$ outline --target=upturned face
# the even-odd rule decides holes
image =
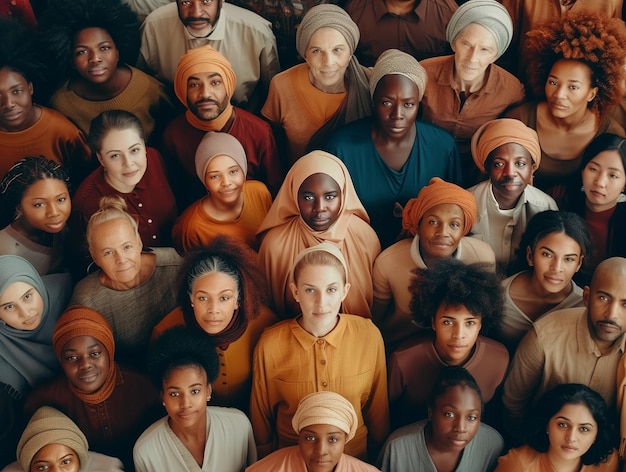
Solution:
[[[623,335],[626,330],[626,286],[626,275],[607,269],[599,268],[594,273],[591,285],[584,288],[583,297],[588,313],[588,321],[591,335],[601,348],[606,348],[610,346]]]
[[[19,281],[9,284],[0,296],[0,319],[13,328],[28,331],[34,330],[40,325],[44,310],[44,304],[43,299],[35,287],[25,282]]]
[[[30,465],[29,472],[36,472],[43,471],[50,472],[79,472],[80,468],[80,461],[75,451],[67,446],[61,444],[51,443],[44,446],[34,455]]]
[[[18,213],[23,220],[23,225],[35,231],[42,231],[53,234],[61,232],[64,229],[71,212],[71,202],[69,192],[67,185],[64,181],[53,178],[44,178],[32,184],[24,191],[18,209]]]
[[[552,294],[570,292],[572,278],[580,268],[584,258],[581,247],[573,238],[562,232],[549,234],[538,241],[533,249],[527,247],[527,263],[533,267],[533,278],[546,293]]]
[[[197,38],[207,37],[213,30],[218,20],[222,4],[222,0],[177,0],[178,13],[179,18],[186,28],[190,35]]]
[[[586,111],[590,102],[594,99],[599,89],[593,86],[592,81],[592,70],[585,64],[576,60],[570,60],[560,59],[553,65],[545,86],[545,93],[550,112],[555,118],[566,119],[574,117],[582,117]]]
[[[302,218],[313,231],[326,231],[333,225],[340,215],[342,203],[342,195],[340,186],[333,178],[326,174],[320,173],[316,173],[306,178],[298,190],[298,204]]]
[[[89,27],[84,29],[77,33],[74,40],[73,59],[73,65],[78,74],[87,81],[96,84],[105,84],[113,78],[116,72],[119,60],[119,52],[113,40],[107,31],[101,28],[93,27]]]
[[[83,335],[70,339],[63,347],[61,353],[61,365],[67,378],[79,391],[90,394],[98,391],[104,384],[110,369],[111,360],[108,352],[102,343],[98,340],[91,336]]]
[[[206,170],[204,183],[209,195],[211,199],[225,207],[231,207],[236,205],[241,201],[243,188],[246,178],[245,174],[239,165],[232,157],[225,155],[219,155],[210,160]]]
[[[464,235],[463,232],[465,221],[465,216],[460,206],[455,204],[439,204],[427,210],[418,225],[418,230],[420,249],[427,257],[438,259],[451,257],[456,251]]]
[[[547,456],[556,458],[558,462],[569,462],[578,463],[582,455],[584,455],[594,443],[598,433],[598,426],[589,409],[585,404],[565,404],[549,421],[547,430],[550,445]]]
[[[502,209],[509,209],[515,207],[526,187],[531,183],[535,166],[533,162],[532,157],[526,148],[516,143],[508,143],[500,146],[491,152],[486,162],[486,168],[491,180],[494,197]]]
[[[24,76],[6,67],[0,70],[0,131],[13,132],[25,130],[31,126],[36,122],[36,110],[32,103],[33,87],[32,83],[28,82]]]
[[[222,272],[213,272],[199,277],[195,282],[192,289],[191,300],[192,306],[197,323],[204,331],[210,334],[217,334],[223,331],[229,325],[233,318],[235,310],[239,308],[238,298],[239,290],[237,282],[234,278],[227,274]]]
[[[175,431],[190,430],[202,424],[206,416],[206,405],[209,400],[212,391],[205,370],[197,366],[192,365],[172,369],[162,382],[162,399],[169,418],[170,427]]]
[[[454,53],[454,60],[455,64],[454,71],[455,78],[466,84],[480,84],[484,81],[485,73],[490,64],[494,62],[498,53],[497,43],[493,35],[484,27],[476,23],[469,23],[454,39],[451,44]]]
[[[471,354],[482,326],[482,318],[472,313],[463,305],[455,306],[441,305],[432,321],[432,328],[435,332],[435,349],[442,360],[449,365],[460,365],[464,364]]]
[[[216,72],[199,72],[189,77],[187,81],[187,105],[190,111],[199,119],[205,121],[211,121],[218,117],[227,108],[230,98],[228,95],[226,87],[220,74]]]
[[[105,180],[114,188],[123,193],[130,193],[141,180],[145,174],[147,167],[147,153],[144,141],[135,129],[128,128],[126,129],[112,129],[102,138],[101,150],[97,153],[97,157],[105,171]]]
[[[305,59],[309,67],[309,78],[312,84],[318,89],[324,92],[331,93],[341,92],[345,90],[344,77],[352,55],[351,51],[344,36],[340,32],[333,28],[327,27],[323,27],[315,31],[311,37],[305,53]]]
[[[307,426],[300,431],[299,435],[298,444],[300,452],[305,463],[307,472],[330,472],[334,471],[337,464],[342,456],[347,438],[346,433],[336,426],[325,424],[316,424]]]
[[[374,112],[377,126],[380,132],[389,139],[401,140],[411,133],[415,125],[419,108],[419,91],[417,85],[405,76],[396,74],[391,74],[383,77],[377,84],[373,97]]]
[[[587,208],[593,211],[598,212],[608,210],[616,206],[618,198],[626,186],[626,174],[623,162],[617,150],[610,150],[601,152],[589,161],[582,171],[582,178],[586,201]]]

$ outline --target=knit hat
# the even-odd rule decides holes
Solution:
[[[352,54],[353,54],[359,42],[360,36],[360,32],[357,25],[343,8],[333,4],[319,4],[308,10],[304,16],[296,31],[296,48],[301,57],[305,58],[306,50],[313,34],[319,29],[324,27],[328,27],[336,30],[344,36]]]
[[[342,396],[336,393],[328,391],[322,391],[309,394],[300,400],[298,407],[292,419],[292,425],[294,429],[298,434],[303,429],[308,426],[318,424],[324,424],[336,426],[346,433],[348,437],[346,442],[350,441],[355,435],[357,429],[358,421],[357,415],[352,404]]]
[[[403,75],[415,83],[418,89],[419,97],[419,101],[422,100],[427,82],[427,74],[425,70],[413,56],[397,49],[388,49],[381,54],[377,60],[372,73],[369,86],[372,98],[379,81],[386,75]]]
[[[241,168],[245,177],[247,174],[247,161],[245,151],[240,142],[233,136],[227,133],[219,132],[207,132],[198,146],[195,156],[195,162],[196,172],[200,180],[204,183],[207,168],[212,159],[219,155],[225,155],[232,158]]]
[[[309,247],[301,251],[296,257],[292,266],[290,281],[291,279],[293,282],[293,273],[295,268],[303,257],[310,253],[318,251],[323,251],[328,253],[337,258],[342,265],[343,266],[346,278],[346,283],[348,280],[348,268],[347,263],[344,256],[341,252],[336,246],[328,242],[324,242],[319,244]]]
[[[452,43],[458,34],[467,26],[472,23],[479,24],[488,30],[493,36],[497,44],[498,52],[496,59],[500,57],[506,50],[511,42],[513,34],[513,26],[511,18],[505,7],[496,0],[471,0],[461,5],[452,16],[446,28],[446,37],[448,42]]]
[[[49,406],[43,406],[35,412],[25,429],[18,443],[16,454],[19,463],[24,472],[29,470],[33,458],[42,447],[51,444],[61,444],[73,450],[79,458],[81,469],[86,466],[88,459],[88,441],[80,429],[71,419],[61,412]]]
[[[485,173],[485,163],[490,153],[495,149],[502,145],[510,143],[515,143],[524,147],[530,154],[533,160],[533,168],[537,170],[541,161],[541,150],[536,131],[530,128],[520,121],[516,119],[506,118],[502,118],[487,122],[480,127],[473,135],[471,141],[471,151],[473,159],[476,165],[481,172]]]
[[[462,209],[464,216],[464,220],[463,235],[468,234],[474,224],[477,217],[477,208],[474,196],[468,191],[454,184],[445,181],[438,177],[434,177],[430,181],[428,185],[422,188],[417,197],[409,200],[403,209],[402,220],[403,229],[414,237],[417,233],[417,227],[424,214],[430,209],[437,205],[444,204],[453,204],[457,205]]]

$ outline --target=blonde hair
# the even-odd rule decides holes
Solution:
[[[346,270],[344,264],[335,256],[329,252],[321,249],[308,252],[298,259],[293,268],[292,275],[293,273],[293,282],[297,285],[298,276],[305,267],[310,265],[325,266],[329,266],[334,268],[339,272],[344,284],[347,282]]]
[[[105,222],[117,219],[126,219],[131,226],[135,234],[139,235],[138,224],[135,218],[128,212],[128,208],[124,199],[118,195],[110,195],[100,198],[99,203],[99,210],[94,213],[90,218],[86,230],[86,238],[88,247],[91,248],[91,236],[95,227]]]

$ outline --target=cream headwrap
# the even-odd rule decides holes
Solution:
[[[290,279],[293,283],[293,274],[296,267],[303,257],[313,252],[322,251],[326,252],[337,258],[342,265],[344,269],[346,280],[347,283],[348,279],[348,268],[347,263],[344,256],[341,252],[336,246],[330,243],[325,242],[309,247],[301,251],[296,257],[293,264],[290,276]]]
[[[346,443],[351,440],[355,435],[358,423],[358,419],[354,408],[352,404],[342,396],[336,393],[327,391],[322,391],[309,394],[300,400],[298,407],[292,419],[292,425],[297,434],[304,428],[311,425],[320,424],[332,425],[338,427],[348,435]]]
[[[17,446],[16,455],[20,465],[24,471],[29,471],[32,459],[40,449],[49,444],[61,444],[73,450],[79,458],[81,471],[88,464],[88,442],[84,434],[72,420],[60,411],[48,406],[43,406],[35,412],[24,431]]]
[[[480,25],[487,29],[493,36],[497,44],[498,52],[496,59],[500,57],[506,50],[511,42],[513,34],[513,26],[511,18],[505,7],[495,0],[471,0],[461,5],[452,16],[446,28],[446,37],[448,42],[452,43],[458,34],[471,23],[475,23]]]
[[[418,89],[419,97],[420,102],[422,99],[427,82],[427,74],[425,70],[414,57],[406,53],[396,49],[388,49],[380,55],[374,67],[370,81],[369,87],[372,98],[378,83],[385,75],[403,75],[415,83]]]
[[[203,138],[198,146],[195,156],[195,164],[196,172],[200,180],[204,185],[206,172],[209,164],[213,158],[219,155],[225,155],[231,157],[241,168],[245,177],[247,174],[247,161],[245,151],[240,142],[234,137],[228,133],[216,132],[208,132]]]
[[[510,143],[515,143],[524,147],[530,154],[533,160],[533,168],[537,170],[541,161],[541,150],[536,131],[530,128],[520,121],[516,119],[506,118],[502,118],[487,122],[480,127],[473,135],[471,141],[471,151],[473,159],[476,165],[481,172],[485,173],[485,163],[488,156],[492,151],[502,145]]]

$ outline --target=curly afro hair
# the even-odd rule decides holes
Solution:
[[[416,322],[420,327],[431,328],[431,324],[440,306],[463,306],[474,315],[481,318],[482,324],[482,332],[487,332],[499,323],[503,309],[503,302],[500,286],[500,282],[491,265],[478,263],[466,264],[458,260],[450,258],[437,261],[431,268],[414,270],[415,277],[411,280],[409,288],[412,295],[410,307]]]
[[[100,28],[108,32],[120,54],[120,63],[135,64],[138,58],[141,41],[138,18],[131,8],[120,0],[50,0],[39,21],[40,31],[39,43],[51,70],[55,73],[57,83],[63,82],[70,77],[72,70],[74,39],[81,30],[92,27]]]
[[[608,108],[623,97],[624,89],[623,82],[626,53],[626,27],[621,19],[610,18],[598,12],[584,11],[573,12],[562,18],[556,19],[528,32],[525,44],[531,85],[536,96],[545,97],[544,88],[552,66],[561,59],[581,61],[591,69],[592,87],[598,87],[597,96],[587,106],[601,119]]]

